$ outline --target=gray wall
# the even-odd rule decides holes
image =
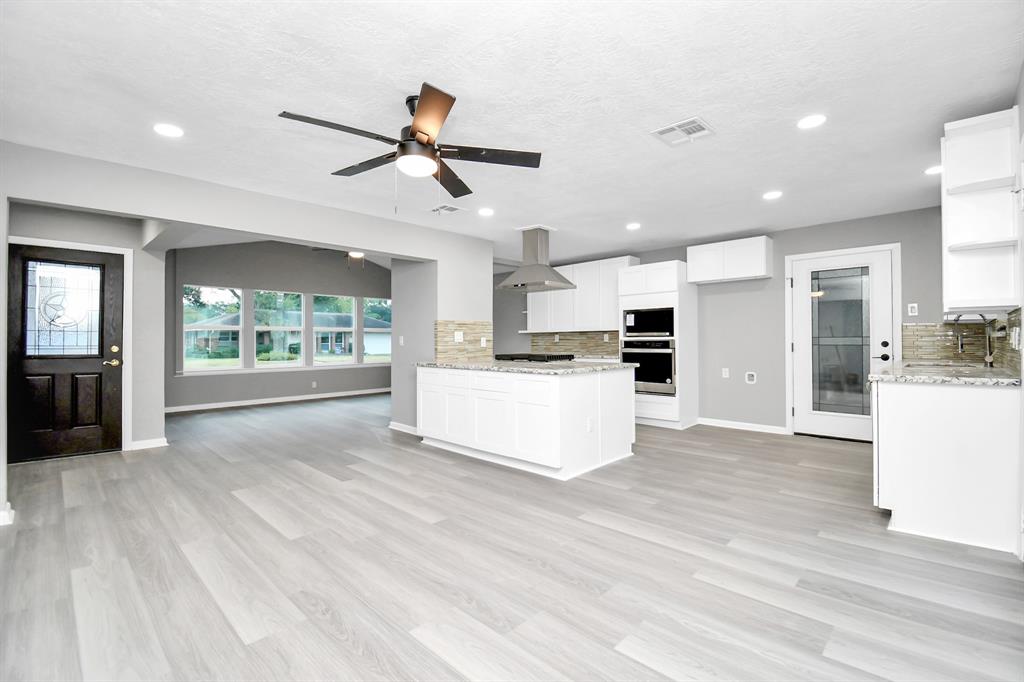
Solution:
[[[34,205],[11,204],[9,231],[11,235],[129,248],[133,249],[132,364],[132,441],[164,438],[164,378],[163,369],[164,345],[164,254],[142,250],[142,222],[138,220],[97,213],[81,212]]]
[[[172,407],[386,388],[390,386],[390,367],[376,365],[294,370],[252,371],[239,373],[181,374],[181,288],[186,284],[391,298],[391,275],[387,269],[369,262],[349,264],[344,255],[337,251],[312,249],[306,246],[268,241],[175,250],[168,252],[168,278],[166,304],[166,406]]]
[[[939,207],[911,211],[771,233],[774,244],[774,275],[771,279],[701,285],[699,289],[700,413],[701,417],[779,426],[785,426],[785,341],[784,258],[788,255],[897,242],[902,244],[902,275],[904,316],[907,303],[919,303],[919,316],[903,321],[938,322],[942,319],[941,279],[941,228]],[[645,263],[686,258],[685,246],[636,254]],[[748,386],[743,379],[743,372],[748,370],[758,372],[758,383]],[[731,368],[730,379],[721,379],[722,367]]]
[[[526,317],[525,313],[527,302],[525,293],[503,290],[495,290],[493,305],[493,331],[494,337],[493,348],[495,353],[513,353],[530,351],[530,335],[517,333],[526,328]],[[508,277],[508,273],[494,275],[494,287]]]
[[[392,310],[392,422],[414,428],[417,423],[416,404],[416,362],[434,360],[434,323],[437,318],[437,262],[416,262],[393,259],[391,272]]]

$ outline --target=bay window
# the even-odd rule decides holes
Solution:
[[[314,365],[328,365],[349,364],[355,362],[354,343],[354,298],[345,296],[313,295],[313,313]]]
[[[183,370],[195,371],[240,368],[242,364],[240,349],[242,290],[232,288],[185,285],[182,292],[183,320]]]
[[[258,290],[253,290],[255,361],[255,367],[301,365],[303,357],[303,295],[298,293]]]
[[[391,359],[391,300],[383,298],[364,298],[362,304],[362,337],[363,363],[389,363]]]

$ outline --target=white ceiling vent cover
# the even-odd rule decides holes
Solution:
[[[709,136],[715,133],[701,117],[691,117],[669,126],[652,131],[651,135],[668,146],[673,146],[699,138]]]
[[[459,207],[453,205],[445,204],[441,204],[431,209],[431,213],[442,214],[448,214],[457,212],[463,210]]]

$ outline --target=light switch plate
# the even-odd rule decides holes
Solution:
[[[464,332],[462,331],[455,331],[454,334],[454,342],[459,343],[464,342]]]
[[[399,338],[399,346],[404,346],[404,335],[400,335]]]
[[[485,337],[481,337],[480,340],[480,346],[484,348],[488,347],[487,346],[487,338]]]
[[[721,377],[725,379],[731,378],[730,377],[730,372],[729,368],[722,368],[721,371]]]
[[[757,380],[757,376],[756,372],[752,371],[747,371],[745,374],[745,382],[748,384],[756,384]]]
[[[917,303],[907,303],[907,316],[918,316],[919,312]]]

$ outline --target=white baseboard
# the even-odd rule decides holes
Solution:
[[[389,428],[397,431],[413,435],[418,437],[418,430],[416,427],[401,423],[393,421],[389,422]]]
[[[392,390],[389,386],[383,388],[361,389],[357,390],[287,396],[244,400],[165,407],[165,413],[176,413],[261,405],[314,400],[373,394],[388,393]]]
[[[149,439],[145,440],[138,440],[127,443],[122,446],[122,451],[129,451],[147,449],[161,447],[166,447],[169,445],[167,439],[162,437],[162,438]]]
[[[766,433],[785,435],[793,435],[786,427],[778,426],[718,419],[700,417],[697,422],[698,424],[717,427]]]
[[[15,515],[15,510],[11,508],[10,502],[6,502],[3,508],[0,508],[0,526],[10,525],[13,524]]]

